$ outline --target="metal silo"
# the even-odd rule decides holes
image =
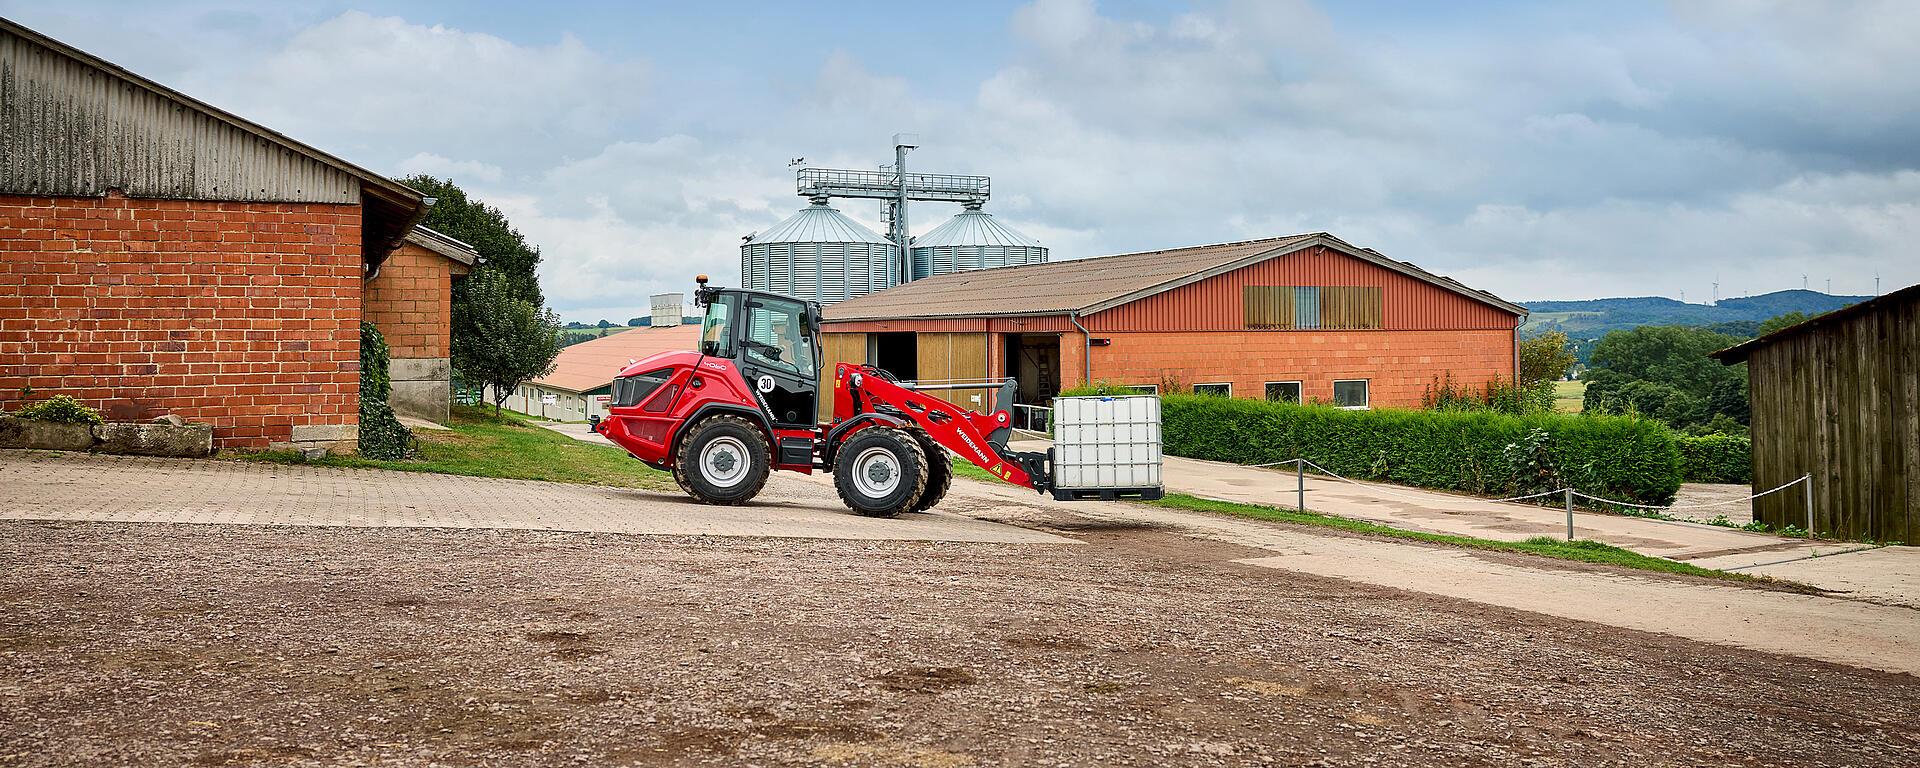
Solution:
[[[827,205],[825,198],[814,198],[812,204],[771,228],[748,238],[741,248],[742,285],[749,289],[770,291],[831,304],[899,285],[899,246]]]
[[[981,209],[979,203],[969,203],[963,211],[925,235],[915,238],[911,248],[911,279],[916,280],[935,275],[1003,266],[1044,263],[1048,260],[1048,249],[1035,240],[1009,228]]]

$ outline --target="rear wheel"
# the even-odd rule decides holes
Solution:
[[[766,438],[757,427],[743,419],[729,416],[715,416],[701,421],[684,437],[676,454],[674,472],[676,482],[700,502],[718,505],[738,505],[752,499],[762,488],[770,472],[770,451]]]
[[[915,430],[913,434],[919,444],[927,460],[927,486],[920,499],[914,506],[912,511],[924,511],[932,508],[943,499],[951,486],[953,471],[951,460],[946,451],[925,432]]]
[[[927,488],[928,476],[928,460],[918,440],[904,430],[870,427],[858,431],[837,448],[833,473],[836,489],[843,502],[858,515],[874,517],[891,517],[913,509]]]

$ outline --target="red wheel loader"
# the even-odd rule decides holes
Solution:
[[[839,496],[858,515],[882,517],[930,509],[950,488],[952,468],[942,447],[1003,480],[1062,498],[1159,498],[1157,401],[1153,412],[1152,485],[1107,485],[1055,482],[1053,453],[1010,450],[1013,379],[994,387],[990,413],[967,411],[871,365],[838,364],[832,375],[832,417],[828,423],[818,423],[820,305],[773,293],[708,286],[705,275],[698,277],[694,303],[705,310],[698,350],[661,353],[627,366],[613,381],[607,418],[590,420],[593,429],[653,468],[671,472],[682,489],[703,503],[737,505],[754,498],[772,470],[832,473]]]

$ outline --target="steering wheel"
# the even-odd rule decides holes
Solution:
[[[778,362],[782,361],[783,353],[782,349],[775,345],[765,343],[750,339],[746,339],[742,342],[744,346],[759,350],[770,360]]]

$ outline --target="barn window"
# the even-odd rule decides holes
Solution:
[[[1267,400],[1273,402],[1299,403],[1301,399],[1301,381],[1283,381],[1281,382],[1266,382],[1265,387],[1265,395]]]
[[[1197,395],[1203,395],[1225,397],[1231,397],[1231,383],[1201,383],[1193,385],[1193,393]]]
[[[1326,329],[1331,330],[1376,329],[1382,328],[1383,306],[1383,289],[1375,286],[1243,286],[1244,326],[1249,329],[1292,330]]]
[[[1369,380],[1335,380],[1333,384],[1333,398],[1335,406],[1344,409],[1365,409],[1369,407]]]

